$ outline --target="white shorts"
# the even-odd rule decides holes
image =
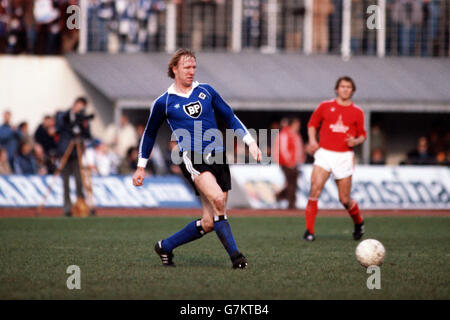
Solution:
[[[320,148],[314,153],[314,165],[319,166],[329,172],[331,172],[336,180],[342,179],[348,177],[352,175],[354,171],[354,152],[352,151],[340,152],[332,151]]]

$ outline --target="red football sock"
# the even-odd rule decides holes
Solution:
[[[318,200],[313,200],[309,199],[306,206],[305,213],[306,227],[308,231],[312,234],[314,234],[314,228],[315,220],[318,210]]]
[[[356,201],[353,201],[353,205],[352,206],[348,211],[350,215],[353,220],[354,224],[361,224],[363,220],[361,215],[360,214],[358,205]]]

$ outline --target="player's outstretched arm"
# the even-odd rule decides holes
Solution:
[[[133,181],[133,185],[136,186],[142,186],[145,176],[145,171],[144,167],[138,167],[135,172],[132,179]]]

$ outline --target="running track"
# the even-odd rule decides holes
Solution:
[[[178,209],[158,208],[150,209],[118,208],[97,208],[97,216],[104,217],[131,217],[174,216],[201,216],[201,209]],[[231,217],[248,217],[252,216],[257,217],[304,217],[304,209],[294,210],[282,210],[278,209],[274,210],[259,209],[231,209],[227,211],[227,215]],[[376,216],[439,216],[450,217],[450,210],[421,210],[361,210],[362,214],[367,217]],[[62,208],[45,208],[38,216],[36,208],[0,208],[0,218],[15,217],[62,217]],[[345,210],[319,210],[318,216],[325,216],[329,217],[333,216],[340,217],[349,215]]]

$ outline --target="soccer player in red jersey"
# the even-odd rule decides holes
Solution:
[[[311,179],[311,188],[305,212],[306,224],[306,230],[302,240],[315,241],[314,224],[318,209],[317,203],[323,188],[331,173],[332,173],[337,185],[340,201],[349,213],[354,223],[353,239],[359,240],[364,233],[364,223],[355,200],[351,199],[350,194],[352,182],[352,176],[354,169],[354,147],[363,143],[366,138],[366,131],[364,127],[364,111],[353,103],[351,99],[356,89],[355,82],[349,77],[345,76],[338,79],[335,86],[336,98],[329,101],[322,102],[313,113],[308,123],[309,152],[314,155],[314,164]],[[319,127],[319,143],[316,137]]]

